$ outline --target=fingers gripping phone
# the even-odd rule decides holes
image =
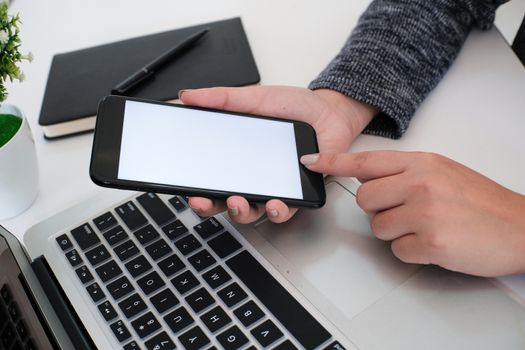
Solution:
[[[119,96],[107,96],[99,103],[90,167],[90,176],[96,184],[108,187],[224,199],[232,195],[240,195],[252,202],[265,202],[273,198],[280,199],[292,207],[321,207],[325,202],[325,195],[323,175],[308,170],[298,161],[302,155],[319,152],[314,129],[306,123],[294,121],[157,102]]]

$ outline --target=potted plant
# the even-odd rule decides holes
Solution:
[[[19,27],[20,19],[18,15],[13,16],[9,16],[8,11],[8,5],[2,2],[0,5],[0,103],[4,102],[7,96],[6,84],[8,80],[11,82],[15,80],[24,81],[24,74],[17,65],[23,60],[32,61],[32,54],[22,55],[19,50],[20,46]],[[20,115],[13,115],[9,107],[7,110],[0,108],[0,147],[7,143],[16,133],[22,124],[22,119]]]
[[[35,199],[38,192],[38,166],[34,141],[27,120],[20,109],[13,105],[3,103],[7,96],[6,84],[9,79],[10,83],[15,80],[24,81],[24,76],[18,65],[23,60],[32,61],[32,54],[24,55],[20,53],[19,25],[20,21],[19,15],[9,16],[7,4],[3,1],[0,5],[0,131],[0,220],[12,217],[23,211],[31,205]]]

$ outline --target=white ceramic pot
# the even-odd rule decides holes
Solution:
[[[38,192],[38,166],[35,145],[28,122],[21,110],[15,106],[6,104],[0,105],[0,114],[12,114],[22,118],[22,123],[16,134],[5,144],[0,149],[0,219],[5,219],[13,217],[26,210],[34,201]]]

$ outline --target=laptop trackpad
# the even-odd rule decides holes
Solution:
[[[407,280],[420,267],[402,263],[391,253],[390,245],[375,238],[370,229],[367,215],[357,205],[354,196],[338,182],[331,182],[326,186],[327,194],[327,204],[320,210],[301,210],[290,222],[283,224],[274,224],[268,221],[262,223],[255,228],[280,254],[288,262],[292,276],[287,274],[289,279],[310,299],[319,307],[319,299],[323,299],[321,304],[333,303],[329,310],[339,310],[344,314],[339,317],[345,318],[345,323],[393,289]],[[272,257],[263,253],[272,263]],[[304,284],[306,290],[301,290]]]

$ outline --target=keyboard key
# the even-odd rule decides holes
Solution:
[[[106,282],[118,276],[122,273],[122,271],[115,261],[111,260],[95,269],[96,272],[103,282]]]
[[[177,212],[181,212],[182,211],[188,207],[186,202],[182,200],[179,196],[174,196],[168,200],[173,207],[174,207]]]
[[[15,302],[12,302],[8,307],[8,313],[12,321],[18,321],[20,314]]]
[[[125,264],[126,269],[128,270],[131,275],[135,278],[144,273],[148,271],[152,268],[151,264],[148,261],[143,255],[140,255]]]
[[[231,277],[225,270],[222,266],[218,265],[202,275],[204,279],[212,289],[216,289],[218,287],[231,280]]]
[[[293,343],[289,340],[287,340],[285,341],[274,348],[272,349],[275,350],[298,350]],[[344,348],[340,349],[343,350]]]
[[[233,326],[228,329],[217,336],[219,343],[227,350],[233,350],[238,349],[248,343],[247,337],[241,332],[237,326]]]
[[[184,294],[189,291],[191,290],[200,284],[196,277],[188,270],[172,279],[171,282],[180,294]]]
[[[86,289],[94,302],[96,303],[106,297],[104,293],[96,281],[90,285],[86,287]]]
[[[62,235],[56,238],[56,240],[59,245],[64,252],[68,250],[73,247],[72,243],[68,236],[66,234],[62,234]]]
[[[230,323],[231,319],[226,313],[220,306],[216,306],[209,311],[205,313],[200,317],[203,322],[206,326],[211,332],[215,332]]]
[[[121,261],[123,262],[136,255],[139,253],[139,250],[133,241],[129,240],[127,240],[127,241],[113,248],[113,249]]]
[[[70,231],[71,232],[77,243],[82,250],[84,250],[100,242],[100,240],[89,224],[86,223]]]
[[[93,277],[91,273],[85,265],[83,265],[75,270],[77,275],[82,283],[84,284],[93,280]]]
[[[146,218],[140,211],[132,201],[128,201],[115,209],[116,212],[124,222],[128,228],[132,231],[146,224],[147,220]]]
[[[7,284],[4,284],[0,290],[0,295],[5,303],[5,304],[9,304],[12,300],[12,295],[10,290]]]
[[[186,233],[188,232],[188,230],[186,226],[179,220],[175,220],[162,228],[163,231],[167,236],[172,241],[180,237]]]
[[[28,339],[29,335],[28,329],[23,319],[22,319],[20,320],[19,320],[15,327],[16,331],[19,336],[21,341],[25,343]],[[15,349],[14,347],[13,350]]]
[[[220,258],[224,258],[229,255],[242,248],[242,246],[229,232],[225,232],[207,242],[212,249]]]
[[[156,271],[154,271],[139,279],[137,282],[146,295],[150,294],[164,286],[165,284],[164,280],[162,279]]]
[[[170,328],[174,333],[177,333],[184,329],[188,326],[192,324],[194,321],[192,317],[184,307],[181,307],[171,312],[164,317],[164,319]]]
[[[82,260],[78,253],[76,249],[72,249],[72,250],[65,254],[66,257],[70,263],[72,267],[75,267],[82,263]]]
[[[144,338],[162,327],[151,311],[130,322],[140,338]]]
[[[110,255],[107,249],[103,245],[99,245],[85,253],[87,258],[93,266],[94,266],[110,258]]]
[[[122,226],[119,225],[115,227],[104,233],[103,235],[107,242],[112,246],[116,245],[118,243],[123,241],[128,238],[128,234],[126,232],[122,227]]]
[[[134,234],[138,240],[142,245],[145,245],[159,237],[159,234],[152,225],[148,225],[134,232]]]
[[[8,321],[9,323],[9,314],[8,316],[6,309],[5,311],[5,306],[2,305],[2,303],[0,303],[0,330]]]
[[[23,348],[22,341],[20,339],[16,338],[14,338],[14,342],[11,348],[12,350],[21,349]]]
[[[122,348],[125,350],[140,350],[140,347],[137,342],[133,341],[127,344]]]
[[[314,349],[326,341],[331,337],[330,333],[279,283],[257,260],[246,251],[242,252],[231,258],[225,263],[255,295],[282,324],[297,340],[302,346],[308,349]]]
[[[215,234],[221,231],[223,228],[222,224],[219,223],[214,217],[210,217],[204,221],[194,227],[195,231],[204,239],[206,239]]]
[[[166,258],[158,263],[158,265],[166,276],[170,277],[184,268],[185,268],[185,264],[183,263],[177,255],[174,254]]]
[[[169,289],[165,289],[157,294],[150,298],[150,300],[159,313],[163,313],[180,303],[179,301],[172,291]]]
[[[127,318],[131,318],[138,314],[147,308],[147,306],[139,295],[136,293],[118,303],[118,305],[124,314]]]
[[[107,212],[99,216],[93,220],[94,223],[97,228],[102,232],[113,226],[117,224],[117,221],[111,212]]]
[[[163,257],[172,252],[172,249],[165,240],[161,238],[155,242],[146,247],[146,250],[153,260],[157,260]]]
[[[174,214],[167,206],[156,194],[152,193],[145,193],[136,198],[139,203],[151,217],[157,225],[161,226],[163,224],[175,218]]]
[[[237,282],[235,282],[222,289],[217,292],[218,296],[223,300],[228,307],[231,307],[237,304],[246,298],[247,298],[246,292],[239,286]]]
[[[345,350],[345,347],[337,341],[336,340],[322,350]]]
[[[16,332],[13,324],[9,322],[8,322],[5,327],[2,331],[0,335],[0,347],[3,349],[10,349],[11,346],[14,342],[16,336]],[[2,348],[1,345],[2,345],[4,346]],[[2,326],[4,326],[3,323]]]
[[[251,333],[262,346],[266,347],[275,342],[283,336],[283,334],[271,320],[267,320],[251,330]]]
[[[115,300],[117,300],[121,298],[134,291],[135,290],[129,280],[126,276],[122,276],[113,282],[107,285],[108,292],[110,293]]]
[[[199,289],[187,296],[185,299],[190,306],[194,311],[194,312],[198,313],[215,303],[215,301],[211,295],[207,291],[205,288],[199,288]]]
[[[173,342],[169,337],[166,332],[161,332],[149,340],[145,342],[145,345],[148,350],[172,350],[176,348],[175,344]]]
[[[234,312],[235,315],[241,322],[245,327],[248,327],[263,317],[264,317],[263,311],[258,307],[254,301],[251,300],[237,308]]]
[[[202,245],[192,234],[186,236],[175,242],[175,245],[183,255],[187,255],[200,248]]]
[[[115,310],[109,301],[106,300],[106,301],[99,305],[98,304],[98,308],[100,312],[106,321],[110,321],[111,320],[118,316]]]
[[[178,338],[182,344],[185,349],[190,350],[195,350],[201,348],[210,342],[210,341],[206,336],[202,330],[197,326],[196,326],[191,329],[180,336]]]
[[[215,264],[216,260],[206,249],[200,251],[194,255],[188,258],[188,260],[197,271],[199,272]]]
[[[121,320],[119,320],[114,323],[110,325],[110,327],[119,342],[122,342],[127,339],[131,337],[131,335],[128,330],[127,328]]]

